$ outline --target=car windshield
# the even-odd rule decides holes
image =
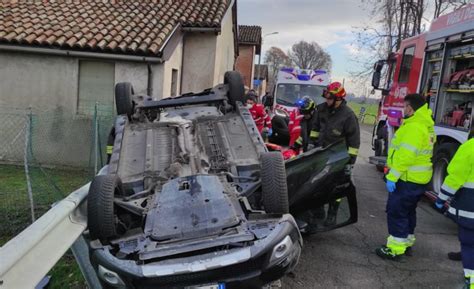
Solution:
[[[310,96],[318,105],[326,100],[322,97],[325,86],[312,85],[296,84],[278,84],[276,92],[276,103],[287,106],[296,106],[296,101],[304,96]]]

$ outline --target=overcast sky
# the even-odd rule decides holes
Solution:
[[[263,52],[272,46],[280,47],[286,52],[293,44],[301,40],[310,42],[314,41],[321,45],[331,56],[333,61],[332,74],[332,79],[340,81],[345,77],[347,90],[352,90],[359,95],[363,92],[363,88],[354,86],[350,81],[349,71],[354,70],[355,64],[350,60],[356,57],[360,57],[360,53],[356,51],[351,44],[354,40],[353,27],[359,27],[370,21],[368,14],[362,7],[361,0],[238,0],[238,22],[242,25],[258,25],[262,27],[264,35],[276,31],[280,34],[264,37]]]

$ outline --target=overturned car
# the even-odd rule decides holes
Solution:
[[[292,214],[308,219],[308,212],[315,208],[326,210],[334,199],[341,203],[337,221],[328,227],[323,218],[311,220],[315,232],[329,230],[355,222],[357,218],[355,190],[349,178],[345,177],[343,169],[349,158],[344,144],[335,144],[327,148],[316,149],[285,162],[280,152],[268,150],[256,127],[249,111],[242,105],[244,90],[240,75],[236,72],[226,72],[224,84],[195,94],[188,94],[156,101],[146,96],[134,95],[130,83],[118,83],[115,91],[118,116],[114,125],[115,138],[109,164],[91,183],[88,198],[88,231],[86,235],[90,245],[90,257],[104,288],[261,288],[282,277],[297,264],[302,248],[302,237]]]

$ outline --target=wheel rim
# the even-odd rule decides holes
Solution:
[[[441,191],[441,187],[444,180],[447,174],[447,168],[449,161],[447,158],[441,158],[435,163],[433,175],[433,186],[434,192],[437,196],[440,191]]]

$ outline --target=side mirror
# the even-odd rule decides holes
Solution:
[[[381,76],[381,72],[384,65],[384,61],[382,60],[378,60],[374,65],[374,72],[372,77],[372,81],[371,83],[373,88],[375,89],[379,89]]]

